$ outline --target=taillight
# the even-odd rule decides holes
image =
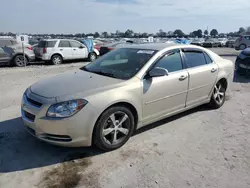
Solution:
[[[243,40],[243,36],[240,36],[239,41],[242,41]]]
[[[28,46],[27,48],[28,50],[32,50],[34,49],[30,46]]]
[[[45,48],[43,48],[43,54],[47,53],[47,49]]]
[[[113,50],[115,48],[108,47],[108,50]]]

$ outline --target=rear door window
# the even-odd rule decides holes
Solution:
[[[206,63],[209,64],[213,62],[212,60],[207,53],[204,52],[205,60],[206,58]]]
[[[41,48],[50,48],[54,47],[57,41],[41,41],[38,43],[38,47]]]
[[[186,49],[188,50],[183,50],[184,52],[185,62],[186,68],[191,68],[200,66],[205,65],[207,64],[204,54],[202,51],[194,50]]]
[[[70,44],[69,41],[63,40],[61,40],[59,44],[59,47],[67,48],[72,46]]]

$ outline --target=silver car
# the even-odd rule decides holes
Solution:
[[[40,81],[27,89],[24,94],[21,106],[22,118],[28,132],[41,140],[57,145],[74,147],[79,146],[87,146],[94,145],[106,151],[117,149],[127,142],[134,131],[146,125],[203,104],[209,103],[211,107],[218,108],[222,106],[225,100],[225,95],[229,90],[234,70],[233,63],[220,57],[211,51],[201,47],[191,45],[165,44],[148,44],[134,45],[117,49],[108,53],[95,61],[81,68],[80,70],[60,75]]]
[[[243,35],[241,36],[236,40],[234,45],[236,50],[243,50],[247,48],[248,47],[250,47],[250,35]]]
[[[16,39],[8,38],[0,38],[0,62],[1,64],[10,65],[15,65],[21,67],[25,65],[25,63],[31,62],[35,60],[35,55],[32,46],[29,44],[24,44],[24,46],[20,43],[15,40]],[[21,47],[24,47],[25,58],[25,62],[24,60],[23,53],[23,48]]]

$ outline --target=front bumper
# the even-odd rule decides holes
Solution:
[[[21,108],[22,119],[27,131],[32,135],[41,140],[49,143],[55,145],[70,147],[91,146],[92,140],[92,133],[95,123],[95,111],[90,104],[86,105],[80,112],[71,117],[67,118],[50,118],[46,116],[47,111],[51,104],[56,103],[52,101],[55,99],[49,99],[41,97],[29,91],[23,98]]]

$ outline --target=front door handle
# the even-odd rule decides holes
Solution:
[[[212,68],[211,71],[213,73],[217,71],[217,69],[216,68]]]
[[[181,75],[179,79],[181,81],[185,80],[187,77],[186,75]]]

